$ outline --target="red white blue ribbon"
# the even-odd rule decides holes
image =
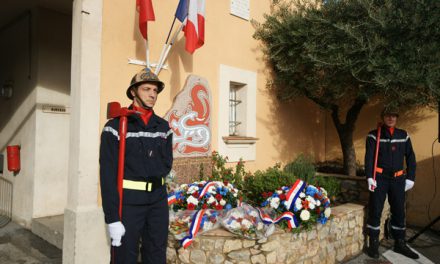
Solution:
[[[189,245],[190,246],[198,232],[199,231],[203,216],[204,216],[206,210],[202,209],[197,212],[193,218],[189,231],[189,235],[183,238],[181,244],[182,242],[182,246],[186,249]]]
[[[216,184],[216,182],[207,182],[203,188],[199,195],[199,199],[201,199],[208,191],[211,186],[215,186]]]
[[[298,179],[291,188],[287,194],[285,203],[286,207],[290,212],[292,208],[292,207],[295,203],[296,199],[297,199],[304,188],[306,184],[304,181]]]
[[[175,195],[172,195],[168,197],[168,205],[174,204],[177,200]]]
[[[289,212],[285,212],[275,219],[273,219],[268,215],[262,212],[260,208],[257,208],[260,216],[262,220],[265,224],[275,224],[281,221],[282,220],[286,220],[288,225],[289,229],[295,228],[299,226],[299,222],[297,220],[295,216],[292,212],[288,211]]]

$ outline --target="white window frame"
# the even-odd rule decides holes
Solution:
[[[218,103],[219,107],[218,132],[218,150],[221,155],[228,156],[228,161],[233,162],[239,161],[240,158],[247,161],[251,161],[256,159],[256,101],[257,79],[257,73],[225,65],[220,65],[219,84],[219,92]],[[239,126],[237,136],[230,136],[229,126],[230,122],[230,96],[231,84],[237,84],[240,86],[239,91],[241,103],[238,115],[240,115],[239,120],[243,121]]]

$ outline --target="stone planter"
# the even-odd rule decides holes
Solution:
[[[222,229],[214,230],[197,236],[193,244],[186,249],[181,248],[179,243],[170,235],[167,251],[167,263],[254,263],[338,263],[351,258],[359,254],[364,246],[364,239],[363,230],[365,213],[364,206],[350,203],[332,208],[332,218],[325,225],[317,224],[311,231],[295,234],[279,229],[265,241],[258,241],[242,239]]]

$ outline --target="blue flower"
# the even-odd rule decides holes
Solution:
[[[309,185],[306,190],[306,192],[305,190],[306,195],[312,196],[312,197],[318,192],[319,192],[317,188],[311,185]]]
[[[322,224],[325,224],[327,222],[328,218],[324,217],[320,217],[319,219],[318,217],[318,222]]]
[[[232,208],[231,204],[228,204],[225,206],[226,210],[230,210]]]
[[[267,206],[268,202],[267,200],[265,201],[260,205],[263,207]]]

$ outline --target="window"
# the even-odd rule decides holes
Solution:
[[[245,160],[255,160],[256,142],[258,140],[256,137],[256,73],[224,65],[220,65],[219,105],[218,144],[218,150],[221,155],[228,156],[229,161],[238,161],[241,157]]]

